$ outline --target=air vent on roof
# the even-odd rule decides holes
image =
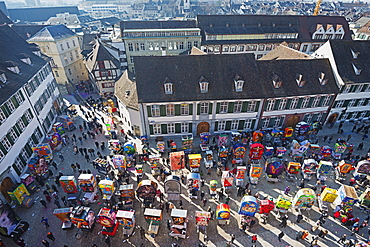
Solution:
[[[357,52],[354,52],[351,48],[351,51],[353,59],[357,59],[359,54],[361,53]]]
[[[16,56],[24,63],[30,65],[32,65],[32,63],[29,55],[24,53],[22,53]]]
[[[280,77],[276,74],[273,74],[272,79],[273,85],[275,89],[276,87],[276,89],[281,87],[282,85],[282,81]]]
[[[0,71],[0,81],[5,84],[6,82],[7,84],[7,79],[4,71]]]
[[[318,79],[320,83],[320,85],[326,85],[328,81],[328,79],[325,79],[325,73],[323,72],[319,72]]]
[[[352,63],[353,68],[356,75],[360,75],[361,73],[361,69],[359,69],[355,66],[356,65]]]
[[[16,74],[20,74],[21,73],[19,68],[18,64],[12,61],[7,61],[4,63],[8,70]]]
[[[297,74],[296,79],[297,84],[299,87],[303,87],[305,85],[305,81],[303,79],[302,81],[303,75],[301,74]]]

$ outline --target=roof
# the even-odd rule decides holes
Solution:
[[[12,20],[15,21],[19,20],[21,21],[36,22],[45,21],[49,19],[51,17],[56,16],[56,14],[62,13],[79,14],[79,11],[77,6],[68,6],[64,7],[46,7],[28,8],[24,8],[8,9],[8,11]]]
[[[92,50],[92,49],[94,42],[95,38],[98,37],[98,34],[87,34],[85,33],[82,38],[82,50],[81,54],[84,56],[87,56]]]
[[[86,59],[86,66],[90,72],[91,71],[94,69],[94,65],[99,61],[107,61],[107,60],[111,61],[115,64],[117,68],[120,68],[120,64],[118,60],[106,49],[99,39],[96,39],[93,48],[92,52],[90,53]]]
[[[362,26],[362,27],[358,29],[358,32],[365,33],[370,33],[370,21],[367,22],[367,23]]]
[[[331,70],[329,59],[255,61],[254,54],[228,54],[226,55],[161,56],[139,57],[135,57],[136,84],[138,93],[138,102],[143,103],[214,100],[259,99],[281,97],[337,93],[338,89]],[[282,88],[278,89],[274,89],[272,79],[273,73],[278,74],[283,80]],[[307,81],[305,86],[300,88],[295,80],[298,71],[303,74],[303,78]],[[327,85],[321,86],[318,80],[319,71],[325,73],[325,78],[329,79]],[[244,80],[244,88],[242,92],[236,92],[234,80]],[[165,94],[163,84],[169,82],[173,83],[173,94]],[[199,85],[201,81],[209,82],[209,89],[207,93],[201,93]]]
[[[336,63],[339,74],[345,83],[353,83],[370,82],[370,66],[369,68],[370,60],[370,42],[357,40],[351,41],[334,41],[330,41],[329,40],[334,59]],[[356,75],[354,70],[353,65],[355,65],[357,69],[361,70],[360,75]],[[357,58],[354,58],[352,51],[358,54]]]
[[[65,26],[63,25],[55,25],[53,26],[49,26],[45,27],[30,38],[26,41],[31,42],[45,42],[56,41],[64,39],[70,37],[76,36],[76,34]]]
[[[39,71],[47,62],[42,58],[32,53],[32,45],[29,44],[16,33],[13,29],[6,25],[2,25],[0,28],[0,71],[5,74],[8,82],[2,85],[0,89],[1,92],[0,97],[0,104],[3,103],[17,91]],[[12,72],[7,69],[7,64],[9,63],[18,64],[21,74],[16,74]],[[24,63],[19,59],[23,57],[29,57],[33,65],[30,65]]]
[[[121,21],[120,26],[122,30],[131,29],[167,29],[186,28],[196,28],[196,24],[195,20],[179,21],[175,20],[177,21],[169,20],[171,21]]]
[[[0,25],[5,24],[11,24],[13,23],[4,13],[0,8]]]
[[[138,99],[136,87],[136,83],[134,81],[130,80],[128,74],[128,70],[125,70],[125,71],[115,83],[115,96],[126,106],[135,110],[138,110]]]
[[[260,60],[268,60],[295,59],[314,59],[311,56],[304,53],[288,47],[284,41],[285,44],[281,44],[271,51],[259,59]]]
[[[67,15],[63,15],[59,16],[59,15],[52,17],[50,17],[47,21],[47,23],[52,25],[61,24],[66,24],[64,25],[71,24],[79,24],[81,23],[77,15],[75,14],[69,14]]]
[[[120,22],[122,20],[116,17],[105,17],[107,18],[101,18],[96,20],[99,21],[100,21],[103,26],[111,26],[116,24]]]
[[[190,55],[206,55],[208,54],[202,51],[198,48],[194,46],[191,48]]]
[[[12,29],[16,31],[23,39],[27,40],[38,32],[45,27],[50,26],[48,25],[33,25],[17,24],[13,24],[12,27]]]

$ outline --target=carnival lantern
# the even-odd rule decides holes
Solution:
[[[209,149],[208,147],[209,143],[210,133],[206,132],[202,132],[204,133],[200,133],[200,146],[202,151],[205,151]]]
[[[359,198],[360,202],[361,205],[369,207],[370,205],[370,188],[367,188],[361,195]]]
[[[305,122],[300,122],[296,125],[295,132],[298,136],[303,136],[307,134],[310,128],[310,125]]]
[[[184,168],[185,166],[185,155],[184,151],[181,151],[177,152],[171,152],[170,155],[170,159],[171,171],[179,170]]]
[[[271,200],[266,199],[264,200],[259,200],[259,214],[269,214],[275,207],[275,205],[273,201]]]
[[[234,177],[232,173],[228,171],[222,171],[222,176],[221,180],[222,182],[222,186],[226,189],[232,188],[233,184]]]
[[[216,208],[216,219],[218,220],[218,224],[221,225],[229,224],[230,216],[231,216],[230,209],[229,205],[225,204],[219,204]]]
[[[365,176],[370,175],[370,161],[368,160],[362,160],[358,162],[353,175],[354,177],[357,176]]]
[[[133,184],[124,184],[119,186],[119,191],[121,200],[120,200],[124,206],[128,205],[132,205],[135,197],[134,193]]]
[[[250,168],[250,172],[249,177],[250,175],[250,182],[253,184],[257,184],[258,180],[262,175],[263,169],[263,165],[261,164],[256,163],[252,163]]]
[[[289,127],[288,127],[284,129],[284,137],[288,138],[293,136],[293,130],[294,132],[293,128]]]
[[[273,156],[275,151],[274,148],[275,147],[265,147],[264,157],[265,156],[267,158],[269,158]]]
[[[271,159],[267,159],[265,167],[265,172],[267,176],[267,181],[276,182],[278,182],[278,176],[279,176],[284,172],[285,168],[283,164],[281,163],[280,159],[276,158],[269,158]]]
[[[39,144],[32,147],[33,153],[34,151],[35,156],[42,156],[44,159],[49,160],[52,158],[52,150],[49,144],[45,143],[41,143],[43,144]]]
[[[95,178],[93,174],[80,174],[80,176],[78,178],[78,183],[82,191],[87,192],[94,192],[96,188],[96,182]]]
[[[346,174],[352,170],[354,169],[351,164],[346,162],[347,161],[341,160],[343,161],[340,161],[337,168],[338,170],[341,174]]]
[[[331,156],[332,154],[332,149],[328,146],[322,146],[320,150],[322,157],[327,158]]]
[[[253,196],[244,196],[241,201],[241,202],[238,213],[240,214],[238,215],[249,216],[254,217],[255,213],[258,211],[259,205],[256,198]]]
[[[243,186],[243,184],[245,176],[246,167],[244,166],[238,166],[237,169],[236,178],[235,176],[236,186]]]
[[[119,168],[117,169],[122,170],[126,169],[127,165],[126,164],[126,157],[123,155],[114,155],[112,158],[112,162],[115,168]]]
[[[158,186],[156,182],[149,180],[143,180],[139,182],[139,183],[136,190],[137,197],[143,200],[143,201],[144,206],[148,206],[153,202],[156,195],[157,188]]]
[[[167,176],[165,181],[164,184],[164,190],[168,195],[168,200],[178,200],[180,199],[181,189],[180,179],[178,176],[170,175],[168,176]]]
[[[240,143],[238,143],[233,146],[233,158],[232,163],[235,164],[239,164],[243,162],[244,154],[245,156],[246,148]]]
[[[68,229],[72,227],[72,223],[70,220],[70,215],[73,210],[73,207],[69,207],[65,208],[60,208],[54,209],[53,214],[54,215],[60,220],[63,222],[62,227],[62,229]]]
[[[187,187],[189,191],[190,197],[191,198],[197,198],[197,191],[199,190],[200,186],[200,174],[198,173],[189,173],[187,176]]]
[[[56,132],[52,134],[49,134],[46,138],[52,150],[58,149],[62,146],[59,146],[62,144],[62,140],[60,134],[57,132]]]
[[[326,187],[323,191],[320,196],[320,199],[325,202],[333,203],[338,196],[337,190]]]
[[[162,220],[162,211],[157,209],[146,208],[144,212],[144,217],[146,221],[149,225],[148,232],[150,234],[157,234],[159,229],[159,225],[161,224]]]
[[[165,149],[165,142],[161,141],[158,141],[156,147],[157,145],[157,149],[160,153],[164,153]]]
[[[206,211],[195,211],[195,216],[196,224],[198,228],[200,227],[204,227],[208,226],[210,218],[211,218],[211,213]]]
[[[158,154],[154,154],[156,155],[149,155],[149,161],[152,171],[151,170],[152,174],[153,175],[159,175],[160,170],[159,168],[161,156]]]
[[[78,206],[75,208],[74,208],[70,215],[71,222],[77,227],[77,228],[86,230],[91,231],[95,222],[95,213],[90,207]]]
[[[317,178],[320,180],[324,181],[326,180],[329,173],[332,169],[333,167],[332,163],[328,161],[323,161],[322,159],[319,163],[319,166],[317,170]]]
[[[65,193],[69,194],[73,194],[78,193],[78,188],[76,180],[74,176],[61,176],[59,180],[62,187]]]
[[[63,135],[65,133],[65,129],[62,123],[60,122],[55,122],[57,123],[53,124],[52,130],[60,135]]]
[[[263,137],[263,133],[261,131],[257,130],[253,132],[252,137],[252,141],[253,143],[257,143],[261,142]]]
[[[298,191],[295,196],[292,203],[293,207],[295,207],[301,209],[307,209],[307,210],[311,209],[316,199],[316,197],[315,192],[311,189],[307,188],[303,188]]]
[[[193,135],[191,134],[186,134],[188,135],[183,135],[181,136],[182,140],[182,147],[183,151],[185,151],[187,153],[191,152],[191,151],[193,147]]]
[[[218,149],[219,157],[222,158],[226,158],[228,155],[228,151],[227,147],[223,146],[219,146],[219,151]]]
[[[297,174],[299,173],[301,168],[301,164],[296,162],[290,162],[288,163],[287,172],[290,174]]]
[[[334,203],[335,206],[341,205],[345,205],[351,207],[353,207],[355,203],[357,203],[359,200],[358,196],[354,187],[345,185],[343,185],[337,190],[338,196],[335,200]]]
[[[303,175],[304,179],[310,180],[312,176],[312,175],[316,173],[316,169],[318,165],[318,163],[313,159],[305,159],[303,163]]]
[[[190,167],[190,171],[193,172],[199,172],[200,167],[201,163],[201,158],[202,160],[201,154],[188,154],[189,163]]]
[[[135,211],[132,211],[118,210],[116,216],[116,218],[119,224],[123,226],[123,234],[126,235],[131,235],[133,232],[135,228]]]
[[[291,196],[283,195],[279,195],[276,201],[276,206],[275,206],[278,211],[282,213],[286,213],[290,208],[292,204],[293,198]]]
[[[287,151],[285,147],[276,147],[276,156],[280,158],[284,156],[286,152]]]
[[[254,160],[258,160],[261,159],[264,151],[264,146],[262,144],[258,143],[252,143],[254,144],[250,145],[250,151],[249,155],[250,159]]]
[[[184,239],[186,237],[187,219],[187,210],[176,209],[172,209],[171,213],[172,223],[171,227],[170,228],[171,232],[169,234],[170,236],[175,237],[179,237]]]
[[[106,208],[101,208],[96,218],[96,222],[104,227],[111,227],[115,225],[116,221],[116,212],[113,211],[113,210]]]
[[[218,181],[216,180],[211,180],[210,183],[210,192],[211,196],[215,196],[216,194],[217,187],[218,185]]]
[[[218,138],[218,145],[219,147],[224,146],[226,146],[227,145],[228,135],[227,133],[223,133],[219,135]]]

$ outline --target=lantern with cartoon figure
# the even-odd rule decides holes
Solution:
[[[249,177],[250,175],[250,180],[251,184],[256,184],[258,183],[258,179],[262,176],[263,169],[263,165],[258,163],[251,163],[250,172]]]
[[[316,197],[315,192],[311,189],[307,188],[303,188],[298,191],[295,196],[292,203],[293,207],[299,208],[300,209],[304,209],[308,210],[311,209],[316,199]]]
[[[74,176],[61,176],[59,182],[60,180],[60,185],[61,185],[65,193],[70,194],[78,193],[78,188],[76,180]]]
[[[261,159],[264,151],[264,146],[262,144],[258,143],[252,143],[254,144],[250,145],[250,151],[249,155],[250,159],[254,160],[258,160]]]
[[[233,147],[233,157],[232,164],[239,164],[243,162],[244,154],[245,156],[246,148],[240,143],[236,143]]]
[[[293,198],[291,196],[283,195],[279,195],[276,201],[276,208],[279,212],[286,213],[290,208],[292,204]]]
[[[234,177],[232,173],[228,171],[222,171],[222,176],[221,180],[222,182],[222,186],[226,189],[232,188],[233,184]]]
[[[238,213],[240,214],[238,215],[251,216],[253,217],[258,210],[259,206],[259,205],[256,198],[253,196],[244,196],[241,201]]]
[[[265,170],[265,172],[267,176],[267,181],[272,182],[279,182],[278,177],[284,172],[285,168],[282,162],[278,158],[274,157],[275,158],[271,158],[266,161]]]
[[[218,221],[218,224],[221,225],[229,224],[230,216],[231,216],[230,209],[229,205],[225,204],[219,204],[216,208],[216,216],[215,216]]]
[[[135,228],[135,211],[132,211],[118,210],[116,216],[116,218],[118,222],[122,227],[123,225],[123,234],[126,235],[131,235],[133,232]]]
[[[237,171],[235,179],[236,182],[236,186],[243,186],[245,175],[246,167],[244,166],[238,166],[237,169]]]
[[[253,132],[252,137],[252,142],[255,143],[259,143],[261,142],[263,137],[263,133],[259,130],[257,130]]]
[[[190,169],[191,172],[199,172],[202,157],[201,154],[188,154],[188,157]]]

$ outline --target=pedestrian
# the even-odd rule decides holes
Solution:
[[[170,205],[168,201],[166,202],[165,203],[165,208],[167,213],[169,213],[169,205]]]
[[[283,231],[281,231],[278,236],[279,243],[280,241],[281,243],[281,240],[284,236],[285,235]]]
[[[311,231],[314,232],[321,226],[321,221],[319,220],[311,227]]]
[[[256,243],[257,241],[257,235],[255,234],[253,235],[252,236],[252,243]]]
[[[203,207],[205,207],[207,202],[207,199],[205,197],[202,201],[203,203]]]
[[[200,196],[200,197],[202,201],[205,195],[205,192],[203,191],[201,191]]]
[[[235,240],[235,238],[236,238],[234,234],[232,234],[230,235],[231,239],[230,242],[233,244]]]
[[[354,125],[351,132],[355,132],[356,128],[357,128],[355,124],[355,127]]]
[[[167,227],[169,231],[171,228],[171,224],[172,226],[171,221],[172,220],[168,220],[167,223]]]
[[[45,197],[48,202],[51,202],[51,198],[52,199],[50,195],[48,194],[46,194]],[[41,202],[41,201],[40,200],[40,202]]]
[[[140,227],[140,235],[143,240],[145,237],[145,232],[144,228]]]
[[[230,196],[229,198],[228,194],[225,200],[225,204],[227,204],[228,205],[230,200]]]
[[[327,139],[329,137],[325,135],[323,138],[324,143]]]
[[[48,222],[48,219],[43,217],[42,218],[41,223],[45,225],[47,227],[49,227],[50,226]]]
[[[47,234],[47,238],[53,241],[55,241],[55,238],[52,232],[48,232]]]
[[[50,243],[48,241],[44,240],[43,239],[41,243],[46,247],[49,247],[50,245]]]
[[[89,162],[90,162],[90,158],[88,154],[86,154],[85,157],[86,161]]]
[[[76,171],[76,165],[73,163],[70,165],[74,172]]]
[[[330,136],[328,140],[328,144],[329,143],[332,141],[333,137],[334,136]]]
[[[105,243],[106,243],[108,247],[112,246],[111,245],[110,237],[108,236],[106,236],[105,239]]]
[[[46,208],[47,208],[46,201],[42,199],[41,198],[40,203]],[[50,196],[49,195],[49,197],[50,197]]]
[[[285,228],[287,225],[288,216],[287,215],[283,215],[281,220],[282,220],[280,224],[278,225],[281,226],[283,228]]]
[[[351,135],[349,134],[347,137],[347,141],[346,139],[347,143],[351,138]]]
[[[303,215],[300,213],[298,213],[296,221],[296,223],[301,223],[299,222],[303,219]]]
[[[77,155],[79,152],[77,146],[74,145],[73,150],[74,151],[74,155]]]
[[[323,230],[321,229],[318,235],[319,237],[324,238],[326,238],[324,237],[328,234],[328,230]]]
[[[284,194],[287,195],[289,194],[290,190],[290,186],[287,186],[284,191]]]
[[[62,196],[61,199],[65,207],[66,205],[67,207],[67,201],[65,196]]]
[[[64,160],[64,156],[61,154],[59,154],[59,158],[61,161],[62,163]]]
[[[182,200],[179,200],[179,207],[183,206],[183,204]]]
[[[364,144],[365,143],[361,142],[358,147],[358,150],[362,150],[364,145]]]
[[[340,238],[338,242],[338,243],[343,244],[345,243],[346,239],[346,234],[343,234]]]
[[[99,148],[99,142],[97,141],[95,141],[95,145],[98,150]]]
[[[55,198],[54,203],[58,208],[61,208],[60,202],[59,202],[58,198]]]
[[[16,242],[17,245],[21,247],[25,247],[27,245],[23,242],[25,242],[23,238],[19,237],[17,241]],[[0,244],[0,247],[2,246],[6,246],[4,244]]]
[[[51,185],[51,187],[53,191],[54,192],[58,192],[58,190],[56,186],[57,185],[52,184],[54,185]]]

